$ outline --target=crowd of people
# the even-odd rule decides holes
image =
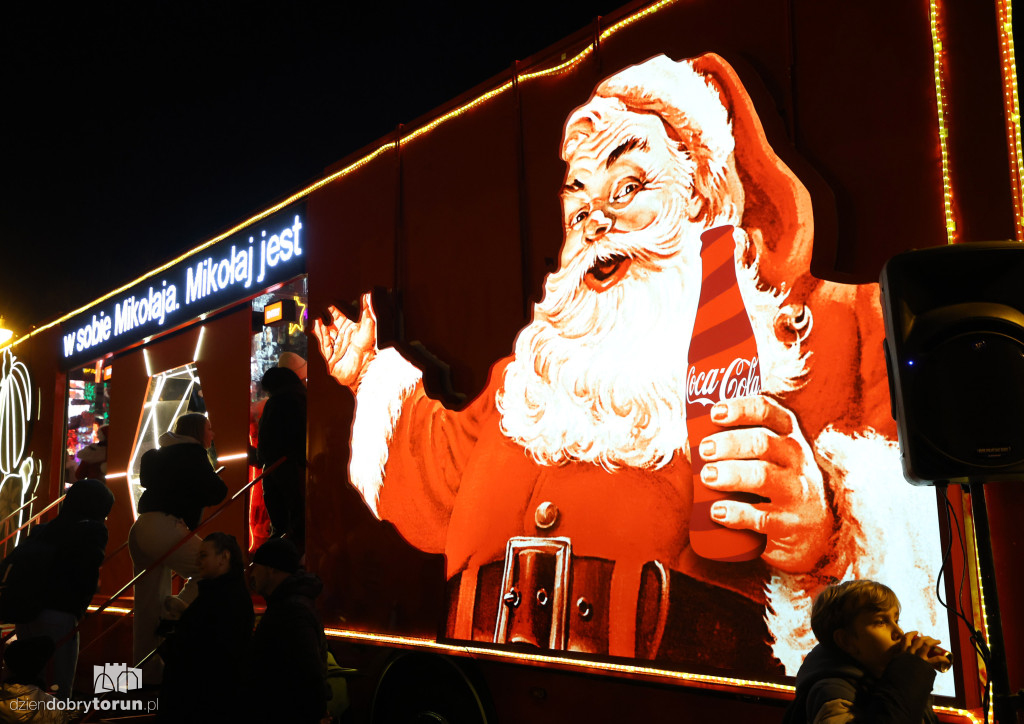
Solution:
[[[271,525],[268,538],[254,550],[249,567],[237,538],[222,531],[196,536],[205,509],[223,502],[228,492],[209,455],[215,434],[208,417],[200,412],[184,413],[140,460],[141,499],[127,543],[134,567],[133,664],[141,663],[143,688],[158,691],[158,721],[324,722],[342,711],[348,698],[334,695],[327,679],[328,662],[333,662],[314,602],[324,586],[318,577],[302,568],[304,530],[305,406],[304,359],[285,359],[264,374],[261,385],[269,397],[259,412],[257,442],[250,457],[265,469],[264,498]],[[68,489],[58,517],[36,528],[3,563],[0,593],[0,620],[16,623],[16,637],[5,649],[6,674],[0,694],[0,722],[17,713],[28,702],[71,697],[78,659],[78,626],[97,589],[108,536],[105,521],[115,500],[103,479],[79,477]],[[262,597],[266,607],[257,624],[252,594]],[[32,721],[66,721],[69,712],[50,710],[53,719],[37,718]],[[172,594],[174,573],[186,580],[180,591]]]
[[[158,689],[157,722],[222,722],[226,721],[324,723],[343,711],[347,701],[335,699],[327,675],[330,654],[315,600],[324,587],[318,576],[302,569],[299,548],[284,538],[271,539],[254,552],[249,570],[235,536],[216,531],[202,539],[193,564],[195,595],[175,619],[158,619],[146,640],[158,643],[153,658],[160,658],[159,679],[142,678],[147,689]],[[77,662],[77,624],[86,608],[73,601],[74,611],[59,611],[68,594],[52,598],[46,593],[44,607],[31,622],[17,625],[17,638],[5,647],[6,676],[0,690],[0,721],[22,721],[20,715],[30,709],[40,714],[33,722],[68,722],[69,710],[42,706],[50,698],[69,699]],[[252,592],[265,601],[265,609],[257,624],[255,619]],[[96,563],[81,579],[92,577],[93,591],[99,567]],[[90,490],[97,481],[82,481],[71,489]],[[66,614],[71,626],[52,626],[52,618],[63,624],[65,617],[54,613]],[[76,632],[69,643],[69,632]]]
[[[218,531],[205,537],[197,557],[197,596],[172,625],[166,626],[164,639],[157,650],[164,664],[157,721],[225,722],[234,720],[256,722],[321,722],[329,719],[328,708],[331,692],[327,682],[328,645],[314,601],[324,587],[316,575],[301,569],[299,549],[287,539],[273,538],[255,551],[247,577],[240,548],[234,537]],[[266,607],[256,627],[250,590],[263,598]]]

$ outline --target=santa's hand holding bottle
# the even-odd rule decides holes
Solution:
[[[793,573],[810,572],[826,555],[834,521],[826,500],[823,476],[794,414],[766,394],[719,401],[711,409],[711,420],[724,429],[703,439],[697,453],[704,462],[700,475],[701,484],[721,493],[748,493],[765,498],[768,502],[748,503],[725,498],[712,503],[710,514],[714,522],[729,529],[754,531],[766,535],[767,543],[761,558],[777,569]]]
[[[761,370],[756,340],[736,279],[735,230],[729,225],[709,229],[701,235],[702,286],[690,347],[687,377],[687,421],[693,478],[694,506],[690,529],[690,546],[701,557],[722,562],[738,562],[762,557],[771,566],[790,573],[808,573],[824,560],[835,519],[826,501],[824,478],[794,413],[772,398],[761,394]]]

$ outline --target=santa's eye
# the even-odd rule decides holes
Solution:
[[[580,223],[587,218],[588,214],[588,209],[580,209],[571,217],[570,222],[570,226],[575,226]]]
[[[623,181],[616,190],[612,198],[612,202],[621,203],[630,200],[643,186],[642,182],[635,178],[630,178]]]

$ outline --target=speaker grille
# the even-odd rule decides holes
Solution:
[[[1024,410],[1020,407],[1024,398],[1024,343],[1014,337],[991,331],[977,331],[956,335],[934,346],[922,357],[904,362],[914,368],[912,398],[916,411],[917,432],[936,452],[963,464],[993,469],[1004,468],[1024,462]]]

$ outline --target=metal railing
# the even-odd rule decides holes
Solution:
[[[4,532],[4,536],[0,541],[0,550],[4,550],[8,541],[30,525],[35,521],[38,522],[39,518],[62,500],[62,496],[41,511],[29,517],[29,519],[12,531],[10,528],[12,519],[17,516],[26,508],[30,506],[38,499],[34,494],[32,497],[18,508],[9,514],[0,521],[0,525]]]
[[[267,473],[272,471],[286,461],[287,457],[281,457],[262,471],[257,477],[250,481],[199,523],[195,529],[191,530],[154,562],[142,570],[110,597],[94,610],[89,611],[79,622],[75,629],[64,637],[57,643],[58,647],[78,633],[83,623],[89,619],[100,614],[143,577],[160,567],[169,556],[180,548],[204,526],[229,507],[256,483],[262,480]],[[132,618],[135,612],[134,605],[131,612],[118,618],[113,624],[103,630],[87,644],[80,649],[79,656],[116,628],[124,621]],[[134,668],[139,668],[159,651],[156,647],[134,664]],[[93,721],[93,717],[99,715],[99,709],[93,709],[81,720],[81,724]],[[105,562],[129,545],[126,540],[124,543],[105,557]]]
[[[255,484],[263,479],[266,474],[274,470],[286,461],[287,457],[282,457],[265,468],[260,474],[237,491],[197,525],[195,529],[191,530],[149,566],[136,574],[125,584],[95,609],[88,611],[79,622],[75,629],[58,642],[58,646],[75,635],[86,621],[99,615],[121,597],[142,578],[161,567],[164,561],[193,537],[199,530],[207,525],[237,500]],[[81,648],[80,655],[90,648],[121,622],[117,621]],[[105,562],[128,545],[127,541],[105,557]],[[148,659],[154,652],[149,652],[142,661]],[[128,619],[126,614],[122,619]]]

